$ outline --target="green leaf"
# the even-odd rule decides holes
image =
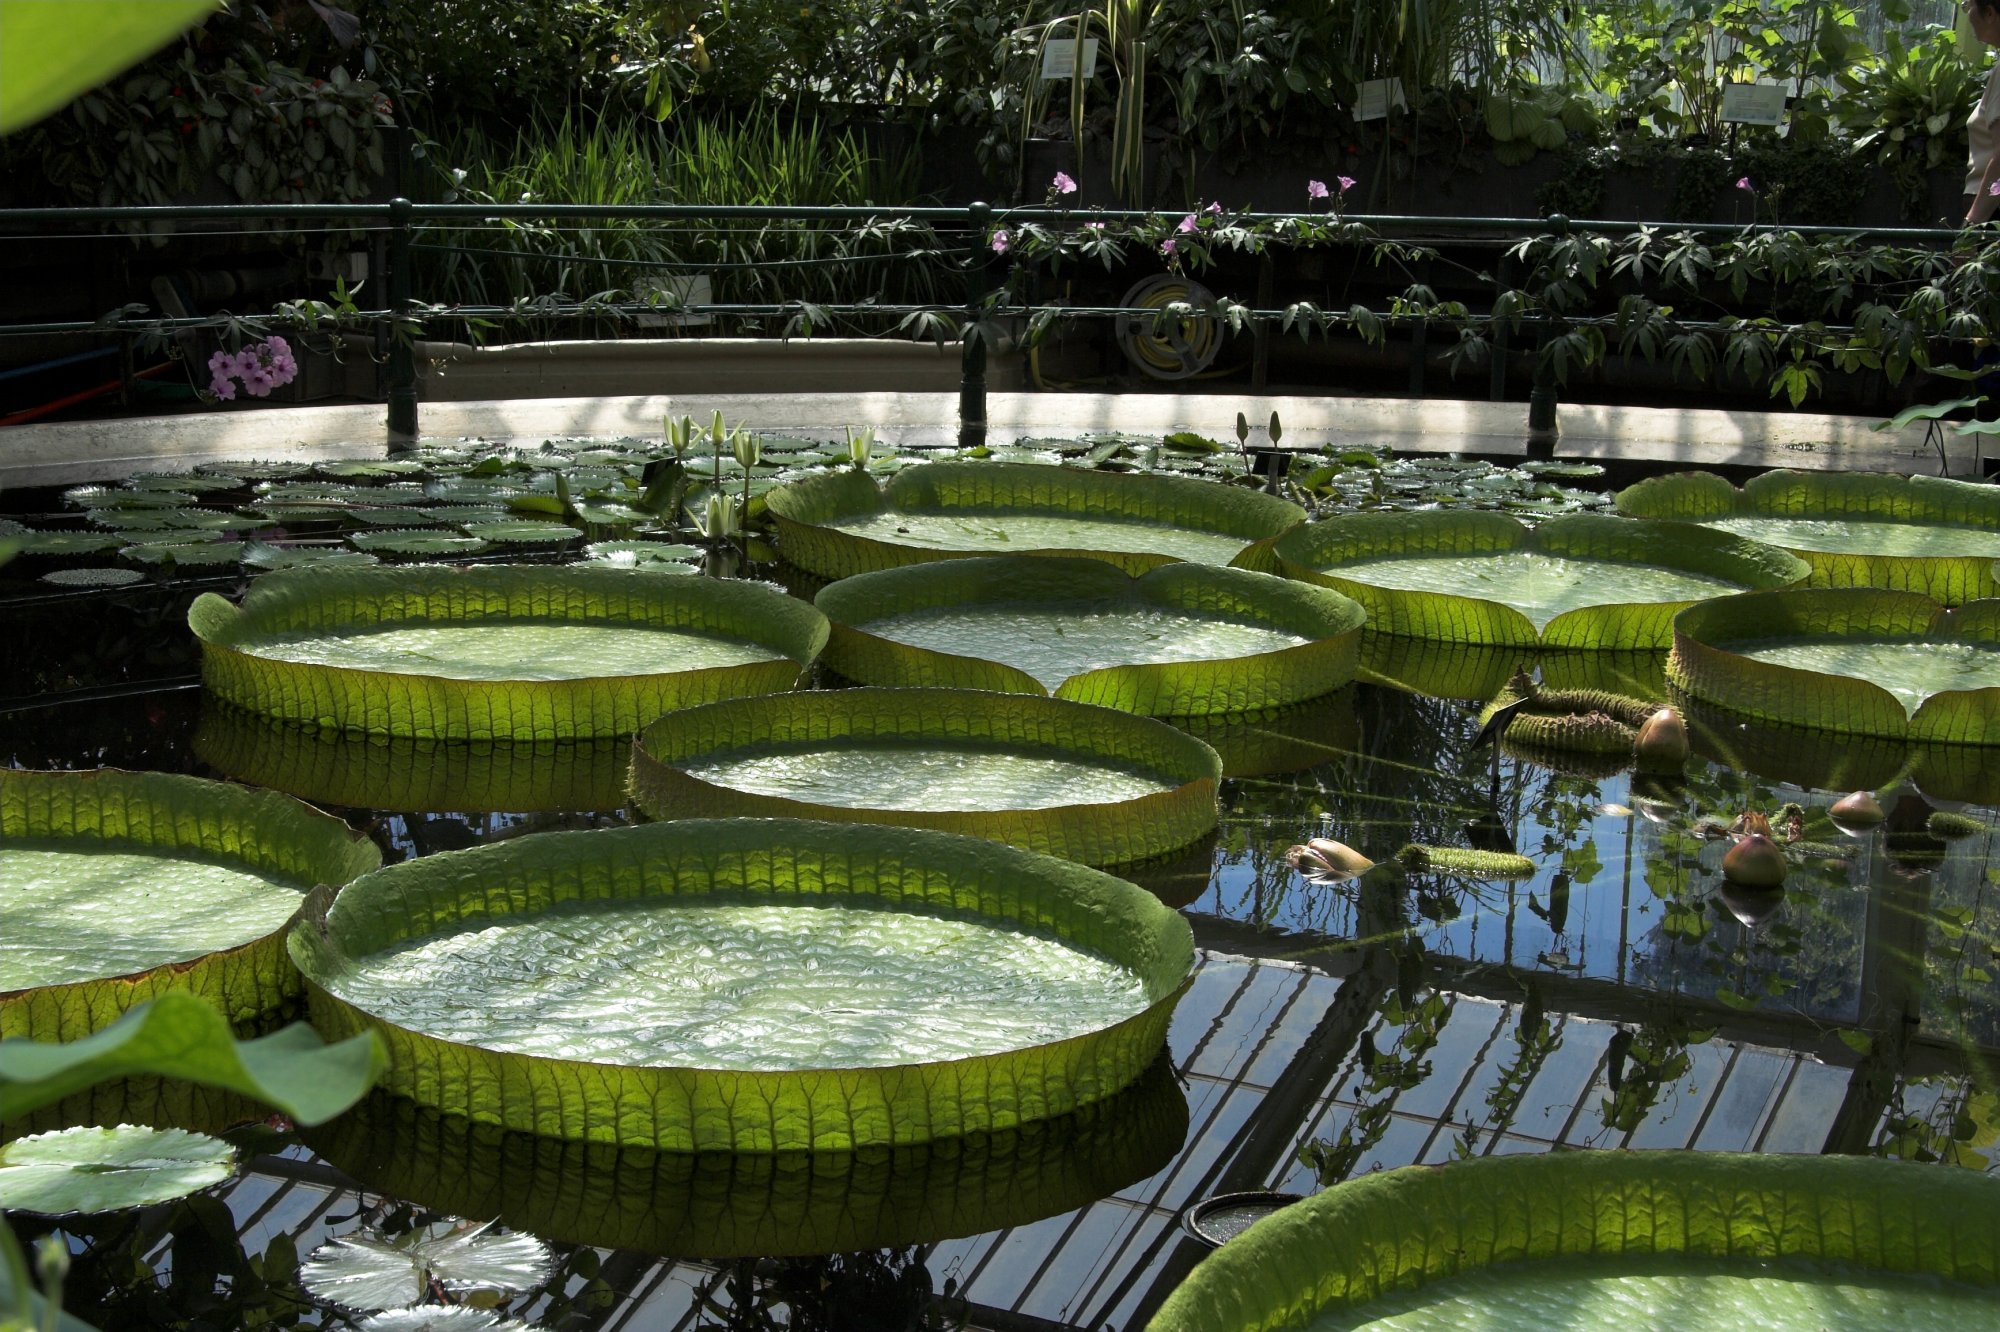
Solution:
[[[234,1091],[274,1106],[301,1123],[319,1123],[337,1114],[355,1102],[383,1070],[386,1060],[379,1040],[361,1036],[328,1047],[303,1023],[248,1042],[236,1042],[226,1021],[208,1004],[190,995],[169,993],[135,1009],[97,1033],[62,1045],[15,1038],[0,1042],[0,1121],[12,1120],[104,1080],[139,1075],[156,1075]]]
[[[1856,1053],[1864,1057],[1873,1052],[1873,1036],[1864,1031],[1849,1028],[1839,1030],[1837,1034],[1842,1042]]]
[[[78,95],[100,85],[221,8],[220,0],[10,0],[0,7],[0,134],[11,133],[53,112]]]
[[[547,1245],[529,1235],[493,1233],[490,1222],[468,1230],[435,1228],[386,1241],[365,1235],[340,1237],[314,1251],[299,1268],[299,1283],[312,1295],[348,1309],[369,1312],[405,1308],[425,1298],[433,1280],[454,1294],[485,1290],[505,1296],[521,1293],[543,1284],[553,1272],[554,1258]]]
[[[158,1129],[124,1125],[113,1128],[78,1127],[16,1139],[0,1148],[0,1209],[51,1215],[112,1212],[174,1200],[216,1185],[233,1176],[236,1151],[220,1139],[179,1129]]]

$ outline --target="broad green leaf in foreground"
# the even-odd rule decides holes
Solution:
[[[299,1283],[314,1296],[349,1309],[367,1312],[407,1308],[423,1298],[434,1280],[453,1293],[478,1290],[512,1294],[528,1290],[547,1280],[554,1267],[549,1246],[529,1235],[492,1233],[490,1223],[469,1229],[435,1227],[390,1240],[361,1235],[338,1238],[314,1251],[300,1267]]]
[[[380,1042],[365,1034],[328,1047],[305,1024],[295,1024],[266,1037],[240,1043],[215,1008],[189,995],[169,993],[129,1012],[113,1024],[83,1039],[62,1044],[16,1039],[0,1041],[0,1121],[11,1120],[106,1079],[145,1074],[181,1079],[235,1091],[272,1105],[300,1123],[318,1123],[339,1113],[361,1096],[387,1065]]]
[[[57,1215],[109,1212],[170,1201],[224,1182],[235,1172],[235,1149],[218,1138],[182,1130],[121,1125],[116,1127],[78,1127],[16,1139],[0,1148],[0,1210]]]
[[[45,116],[164,45],[178,33],[221,8],[221,0],[8,0],[0,6],[0,135],[14,131]]]

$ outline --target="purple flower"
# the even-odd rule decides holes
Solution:
[[[1223,208],[1219,201],[1215,201],[1210,203],[1204,211],[1212,215],[1218,215],[1222,213]]]
[[[1343,195],[1352,189],[1357,182],[1353,177],[1341,175],[1336,178],[1336,182],[1340,191]]]
[[[1078,188],[1077,182],[1065,172],[1057,171],[1054,176],[1050,187],[1055,194],[1062,195],[1074,194]]]
[[[1988,187],[1988,194],[1995,196],[2000,196],[2000,181],[1996,181]]]
[[[995,254],[1005,255],[1010,250],[1011,241],[1009,233],[1003,229],[995,232],[990,241],[990,247]]]
[[[1100,232],[1104,230],[1106,226],[1105,222],[1097,221],[1084,223],[1085,228],[1091,230]]]
[[[1160,251],[1163,255],[1170,256],[1174,254],[1177,247],[1177,239],[1170,237],[1161,242]]]
[[[1198,221],[1196,215],[1188,214],[1179,224],[1177,230],[1183,234],[1192,234],[1198,230]]]
[[[1329,191],[1325,182],[1316,179],[1307,181],[1307,193],[1309,201],[1329,198]]]
[[[234,380],[221,374],[217,374],[212,378],[211,389],[220,400],[233,400],[236,396],[236,388]]]
[[[1755,188],[1747,175],[1738,179],[1735,183],[1735,188],[1742,191],[1755,193]]]

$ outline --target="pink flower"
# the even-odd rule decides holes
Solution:
[[[1160,246],[1160,251],[1163,255],[1170,256],[1174,254],[1177,247],[1177,242],[1175,238],[1169,237],[1162,242]]]
[[[1358,183],[1353,177],[1341,175],[1336,178],[1336,182],[1341,193],[1344,194],[1352,189]]]
[[[212,378],[211,389],[220,400],[233,400],[236,396],[236,388],[234,380],[222,374],[217,374]]]
[[[995,232],[990,241],[990,247],[995,254],[1005,255],[1010,250],[1011,241],[1009,233],[1004,229]]]
[[[1105,229],[1106,224],[1100,221],[1086,222],[1084,225],[1086,229],[1100,232]]]
[[[1309,201],[1329,198],[1329,191],[1325,182],[1318,180],[1308,180],[1307,185],[1307,193]]]
[[[1210,203],[1204,211],[1211,215],[1218,215],[1222,213],[1223,209],[1219,201],[1215,201]]]
[[[1198,230],[1198,221],[1196,215],[1188,214],[1179,224],[1177,230],[1183,234],[1192,234]]]
[[[1996,181],[1988,187],[1988,194],[1995,196],[2000,196],[2000,181]]]
[[[1067,195],[1075,193],[1078,188],[1077,182],[1065,172],[1059,171],[1054,174],[1050,189],[1058,195]]]
[[[1749,192],[1754,192],[1754,187],[1750,178],[1746,175],[1738,179],[1735,183],[1735,188],[1742,191]]]

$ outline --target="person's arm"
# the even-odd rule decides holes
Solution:
[[[2000,208],[2000,197],[1994,193],[1995,187],[2000,185],[2000,142],[1996,142],[1996,149],[1989,156],[1972,197],[1965,219],[1965,226],[1979,225],[1992,219]]]

